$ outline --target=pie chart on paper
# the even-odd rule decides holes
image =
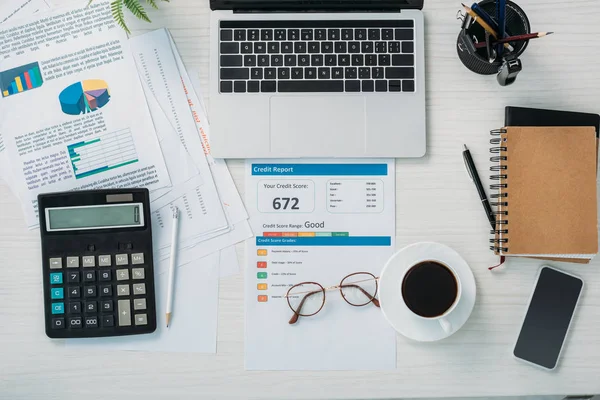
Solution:
[[[89,113],[96,111],[109,103],[111,97],[107,83],[103,80],[96,79],[94,80],[86,80],[75,83],[67,87],[60,93],[59,100],[63,113],[70,115],[77,115]]]

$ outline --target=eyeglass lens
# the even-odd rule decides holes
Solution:
[[[314,283],[302,283],[291,288],[287,296],[288,303],[294,312],[302,316],[310,316],[316,314],[323,307],[325,296],[323,287]]]
[[[357,273],[348,276],[341,281],[340,288],[342,295],[347,302],[355,306],[363,306],[368,304],[374,300],[377,292],[377,281],[373,275],[366,273]]]

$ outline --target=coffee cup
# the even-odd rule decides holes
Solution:
[[[460,277],[452,267],[438,260],[427,260],[418,262],[406,270],[401,281],[401,291],[403,302],[413,315],[418,318],[431,321],[436,320],[444,331],[449,334],[455,330],[447,317],[456,307],[462,295],[462,288]]]

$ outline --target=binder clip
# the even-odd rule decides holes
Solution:
[[[457,19],[462,21],[461,28],[461,30],[465,31],[471,27],[473,25],[474,21],[471,15],[464,13],[459,10],[456,17]]]
[[[503,57],[503,62],[498,72],[497,79],[498,83],[502,86],[508,86],[513,84],[517,80],[517,75],[521,72],[522,68],[522,63],[518,57],[514,54],[510,54]]]

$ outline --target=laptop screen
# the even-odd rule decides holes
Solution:
[[[311,10],[363,10],[367,11],[382,10],[422,9],[424,0],[210,0],[211,9],[216,10],[263,10],[267,11],[284,10],[296,11]]]

